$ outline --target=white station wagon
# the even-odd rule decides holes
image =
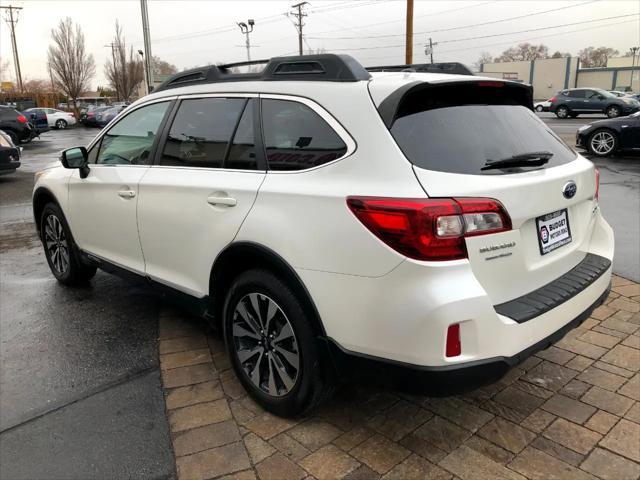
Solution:
[[[548,347],[587,318],[609,292],[614,243],[612,230],[601,215],[598,202],[598,173],[593,164],[568,147],[533,112],[531,86],[469,75],[458,65],[435,65],[426,69],[452,72],[368,71],[349,56],[325,55],[272,58],[261,73],[233,73],[239,64],[207,67],[180,73],[121,113],[87,146],[64,151],[60,163],[38,173],[33,196],[34,215],[52,273],[62,284],[73,285],[90,280],[97,268],[139,276],[163,293],[222,328],[233,367],[245,388],[265,409],[286,416],[304,413],[329,395],[336,381],[369,377],[394,385],[439,394],[463,390],[498,377],[536,351]]]

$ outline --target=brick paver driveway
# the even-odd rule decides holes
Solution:
[[[290,421],[267,414],[248,398],[230,367],[220,339],[206,335],[200,323],[169,310],[162,314],[159,345],[168,414],[179,479],[233,478],[238,479],[427,479],[525,479],[638,479],[640,470],[640,285],[614,276],[612,292],[605,305],[596,310],[592,317],[554,346],[525,361],[497,383],[463,396],[437,399],[357,386],[342,388],[333,399],[311,417]]]

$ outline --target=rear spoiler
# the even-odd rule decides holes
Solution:
[[[419,64],[396,65],[384,66],[365,67],[366,70],[370,72],[407,72],[430,73],[438,73],[464,75],[469,75],[473,76],[474,74],[468,67],[461,63],[457,62],[443,62],[441,63]]]
[[[382,101],[378,107],[378,111],[386,127],[390,129],[397,117],[401,107],[407,98],[412,95],[428,89],[439,88],[455,85],[461,87],[467,86],[472,87],[504,87],[506,92],[510,91],[513,102],[508,104],[516,104],[524,106],[533,111],[533,86],[526,84],[500,80],[488,80],[484,79],[470,80],[439,83],[431,83],[419,81],[411,82],[404,85],[393,92]]]

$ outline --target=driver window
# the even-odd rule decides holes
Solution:
[[[120,120],[102,138],[99,152],[96,160],[96,164],[119,165],[146,165],[151,163],[151,149],[160,126],[170,102],[162,102],[139,108]]]

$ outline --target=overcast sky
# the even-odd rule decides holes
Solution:
[[[484,50],[497,55],[510,46],[524,41],[547,44],[551,52],[558,50],[573,54],[587,46],[608,46],[625,53],[632,46],[640,44],[640,4],[639,0],[513,1],[426,1],[416,0],[414,10],[414,62],[426,61],[424,45],[430,35],[438,44],[434,49],[434,61],[458,61],[471,65]],[[290,17],[285,15],[294,1],[221,1],[148,1],[153,54],[183,69],[208,63],[241,61],[246,59],[245,40],[235,22],[255,18],[255,29],[251,36],[253,59],[297,53],[297,32]],[[140,3],[136,0],[120,0],[110,1],[0,0],[0,5],[22,6],[16,32],[23,79],[47,78],[46,55],[51,29],[64,17],[69,16],[83,27],[88,49],[96,61],[96,75],[92,86],[105,85],[104,64],[110,52],[105,45],[112,40],[116,19],[121,23],[127,40],[136,50],[143,47]],[[305,49],[324,49],[328,52],[351,54],[365,65],[404,63],[404,29],[406,2],[402,0],[313,0],[306,7],[305,27]],[[0,36],[0,59],[12,61],[9,27],[2,21]]]

